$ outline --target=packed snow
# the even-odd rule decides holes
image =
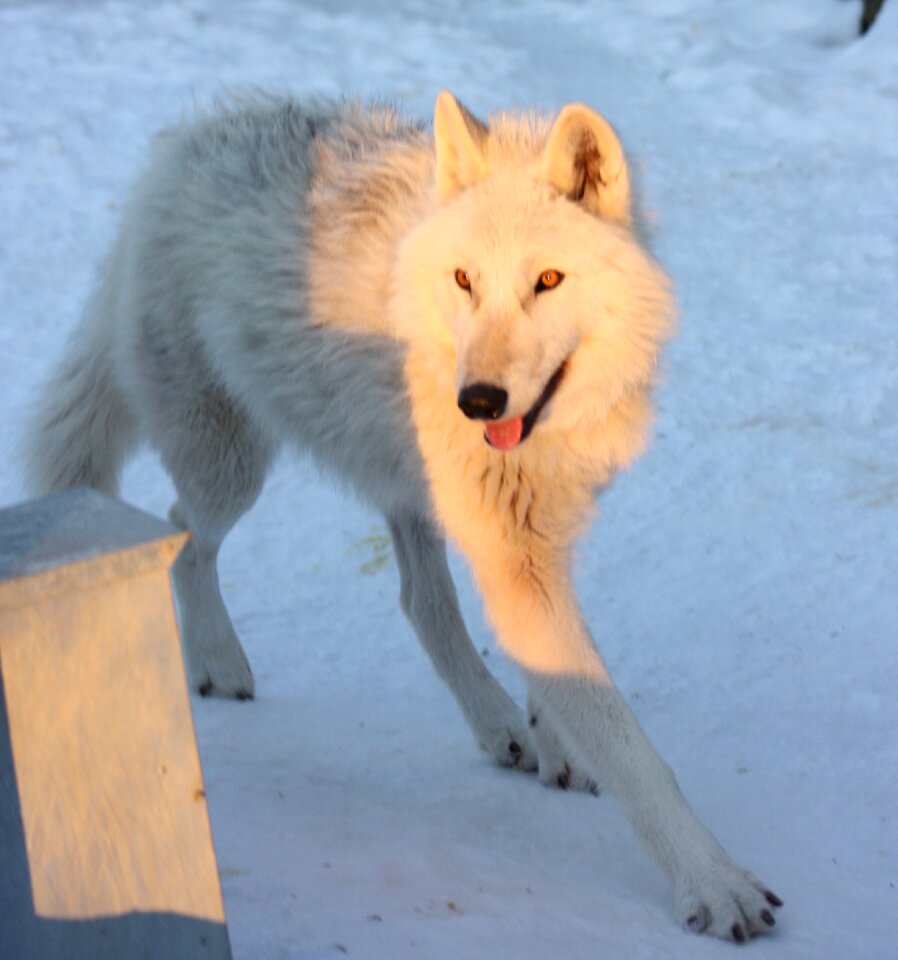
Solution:
[[[0,3],[0,505],[27,497],[14,455],[24,411],[64,345],[118,222],[123,198],[155,131],[228,90],[250,87],[387,97],[426,117],[440,88],[449,87],[476,112],[587,101],[616,124],[636,163],[653,226],[655,250],[676,281],[682,316],[679,336],[666,353],[653,446],[602,498],[601,516],[579,548],[577,567],[581,601],[614,675],[699,813],[730,851],[785,900],[774,932],[747,947],[755,957],[879,960],[898,956],[898,414],[898,1],[887,2],[870,34],[856,38],[861,3],[850,0],[587,0],[500,2],[385,0]],[[226,541],[221,562],[223,590],[257,677],[255,702],[193,701],[233,950],[237,960],[460,958],[695,958],[728,956],[735,947],[679,930],[666,883],[648,860],[612,799],[544,790],[534,776],[496,769],[479,750],[399,610],[397,571],[385,525],[301,461],[283,457],[257,506]],[[123,498],[161,516],[172,501],[171,484],[152,455],[144,452],[125,472]],[[490,666],[519,699],[523,684],[493,642],[464,565],[454,556],[464,610]]]

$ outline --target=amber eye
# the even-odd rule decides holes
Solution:
[[[536,294],[553,289],[560,285],[565,276],[559,270],[550,269],[542,272],[539,277],[534,289]]]
[[[460,288],[467,291],[471,291],[471,282],[469,274],[464,269],[457,269],[455,272],[455,281]]]

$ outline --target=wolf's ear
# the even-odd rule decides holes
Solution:
[[[436,183],[438,196],[441,201],[448,199],[465,188],[485,178],[489,172],[484,150],[488,132],[488,128],[464,108],[449,91],[443,90],[437,97],[434,115],[434,130],[436,157]]]
[[[543,179],[555,186],[571,199],[581,203],[592,212],[609,219],[629,224],[631,217],[631,195],[628,168],[622,147],[614,131],[603,117],[582,104],[569,104],[562,109],[551,130],[541,161],[540,174]]]

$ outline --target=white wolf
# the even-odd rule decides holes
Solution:
[[[773,925],[778,898],[732,861],[694,814],[610,678],[577,605],[571,572],[572,543],[589,517],[595,493],[644,446],[657,353],[673,315],[667,278],[640,243],[628,168],[619,140],[605,119],[583,105],[567,105],[553,121],[532,115],[497,115],[485,126],[445,91],[437,99],[432,133],[385,108],[343,103],[249,99],[161,135],[124,216],[123,227],[73,342],[35,414],[28,450],[32,487],[41,493],[87,483],[114,492],[123,461],[142,440],[157,448],[178,490],[171,516],[195,535],[173,572],[191,681],[203,693],[250,698],[253,678],[221,598],[215,561],[223,537],[258,496],[268,467],[283,442],[309,451],[383,514],[390,526],[401,575],[401,604],[480,742],[497,763],[538,772],[545,783],[614,792],[645,846],[671,880],[677,916],[689,928],[740,941]],[[444,533],[457,542],[469,561],[501,645],[527,675],[530,722],[485,668],[466,631],[446,562]]]

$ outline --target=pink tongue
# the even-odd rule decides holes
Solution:
[[[509,450],[513,448],[520,442],[523,431],[523,421],[521,417],[488,423],[484,426],[486,437],[491,446],[500,450]]]

